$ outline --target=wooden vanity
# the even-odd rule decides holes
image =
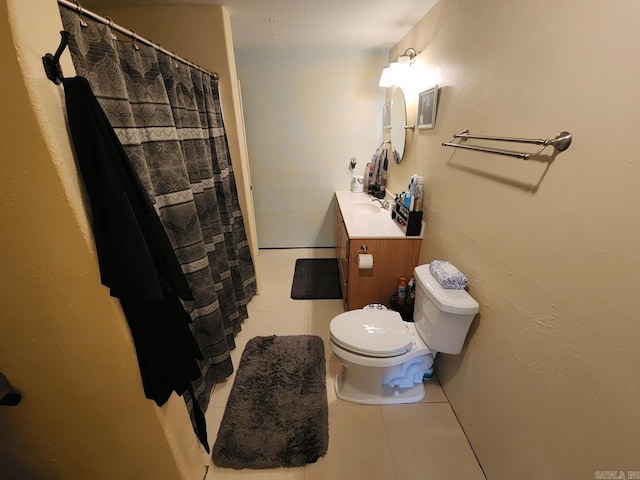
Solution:
[[[345,309],[350,310],[361,308],[370,303],[380,303],[389,306],[389,298],[396,290],[399,277],[406,276],[407,280],[413,275],[413,271],[418,262],[423,235],[407,237],[391,218],[390,210],[381,209],[376,213],[371,213],[369,208],[365,209],[366,205],[373,203],[370,196],[364,193],[336,192],[335,233],[335,241],[341,280],[341,284]],[[366,246],[366,254],[373,254],[373,269],[360,269],[357,262],[358,255],[364,252]]]

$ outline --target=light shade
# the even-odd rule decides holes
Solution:
[[[378,86],[386,88],[397,84],[408,72],[412,62],[417,54],[414,48],[410,48],[405,51],[403,55],[398,56],[392,63],[383,69]]]
[[[388,65],[383,69],[379,82],[379,86],[384,88],[392,86],[394,84],[393,75],[391,69],[392,68]]]

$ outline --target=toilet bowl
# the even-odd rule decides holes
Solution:
[[[471,323],[479,308],[478,303],[464,290],[445,290],[430,273],[428,264],[415,268],[416,292],[413,323],[403,321],[399,313],[391,310],[363,309],[346,312],[335,317],[330,323],[330,347],[343,366],[342,370],[336,377],[334,386],[338,398],[350,402],[364,404],[394,404],[419,402],[425,395],[423,376],[432,374],[434,360],[437,352],[456,354],[460,352]]]

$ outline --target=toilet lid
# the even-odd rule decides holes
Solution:
[[[339,315],[330,322],[330,331],[332,340],[341,347],[358,354],[375,357],[389,357],[401,355],[412,349],[412,338],[408,331],[407,327],[398,312],[390,310],[372,310],[368,309],[350,311]]]

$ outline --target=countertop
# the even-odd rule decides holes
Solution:
[[[391,218],[391,205],[388,210],[382,208],[376,213],[368,213],[356,212],[358,204],[371,204],[379,206],[380,202],[373,202],[371,196],[365,193],[356,193],[349,191],[336,191],[335,195],[344,219],[348,235],[350,239],[368,238],[421,239],[424,231],[424,222],[422,226],[421,235],[407,237],[397,224]],[[393,206],[393,197],[387,192],[387,200]]]

